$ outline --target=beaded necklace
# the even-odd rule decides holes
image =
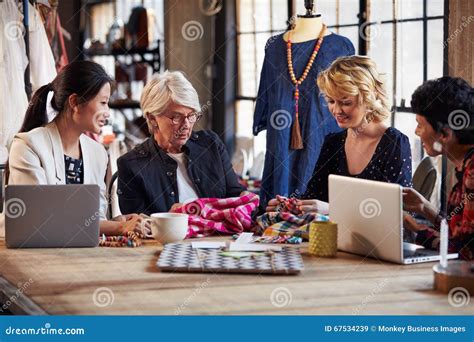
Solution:
[[[287,48],[287,58],[289,74],[292,82],[295,87],[294,90],[295,112],[295,119],[293,123],[291,139],[291,143],[290,147],[297,150],[299,149],[303,149],[303,144],[301,136],[299,121],[299,110],[298,106],[299,94],[299,87],[306,78],[313,64],[324,39],[324,33],[327,25],[323,25],[316,43],[311,56],[305,68],[303,73],[299,79],[297,79],[294,73],[292,58],[292,46],[291,39],[292,31],[289,31],[288,35]]]

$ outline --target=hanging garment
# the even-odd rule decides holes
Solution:
[[[187,238],[209,236],[215,233],[234,234],[249,230],[253,226],[252,217],[252,212],[258,207],[259,199],[257,195],[252,193],[248,193],[242,196],[222,199],[216,198],[203,198],[187,203],[180,207],[171,211],[177,213],[184,213],[189,214]]]
[[[30,49],[29,53],[30,59],[30,75],[33,93],[39,88],[44,85],[51,82],[57,76],[55,62],[50,44],[40,14],[35,7],[30,4],[29,7],[29,39]]]
[[[127,24],[126,25],[126,29],[132,48],[147,48],[149,43],[148,32],[148,22],[147,9],[141,6],[136,6],[138,7],[133,8]]]
[[[270,38],[267,43],[254,115],[253,128],[253,134],[257,135],[261,130],[267,130],[267,137],[265,161],[260,195],[261,205],[265,206],[267,202],[278,194],[285,196],[298,196],[303,194],[314,169],[324,137],[329,133],[341,131],[327,108],[327,104],[320,93],[316,83],[317,75],[339,56],[354,55],[354,48],[350,40],[342,36],[333,33],[325,37],[317,56],[305,80],[299,87],[299,119],[304,149],[300,150],[290,150],[291,127],[295,116],[294,87],[289,76],[287,57],[287,44],[282,34]],[[294,71],[297,78],[302,74],[314,49],[316,39],[299,43],[292,43],[292,58]]]
[[[56,16],[57,26],[57,36],[56,34],[57,39],[55,40],[59,40],[60,46],[60,51],[58,51],[56,58],[56,68],[59,73],[69,62],[67,51],[65,45],[63,33],[63,28],[62,28],[59,16]]]
[[[28,62],[25,50],[23,17],[18,8],[15,0],[4,0],[0,5],[0,114],[0,164],[4,164],[8,158],[8,148],[14,136],[20,129],[28,104],[28,99],[25,90],[24,75]]]
[[[49,2],[47,4],[41,3],[37,1],[36,6],[44,24],[47,36],[50,43],[51,48],[54,58],[57,72],[60,72],[69,62],[67,53],[64,42],[64,36],[68,32],[63,33],[64,28],[62,28],[59,16],[57,12],[57,3],[50,5]],[[68,39],[70,40],[70,36]]]

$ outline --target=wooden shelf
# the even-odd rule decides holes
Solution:
[[[158,46],[153,49],[143,48],[139,48],[133,47],[129,49],[122,48],[116,49],[88,49],[84,50],[84,54],[91,56],[122,56],[131,55],[158,54],[160,51],[159,46],[160,42],[158,40]]]
[[[116,60],[124,61],[124,57],[131,57],[133,61],[125,64],[129,66],[134,63],[147,63],[152,69],[154,73],[159,72],[161,68],[161,62],[160,47],[161,41],[158,39],[156,47],[151,49],[147,48],[141,48],[133,47],[129,49],[122,48],[114,49],[86,49],[83,51],[85,55],[89,57],[106,56],[111,56]],[[139,109],[140,105],[138,101],[124,100],[118,100],[120,101],[111,102],[108,106],[112,109]]]
[[[121,100],[117,101],[111,102],[109,104],[109,108],[114,109],[138,109],[140,108],[140,104],[138,101],[128,100]]]

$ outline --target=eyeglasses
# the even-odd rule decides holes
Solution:
[[[188,119],[189,123],[194,123],[200,120],[202,116],[202,114],[198,112],[194,112],[187,115],[173,114],[169,116],[167,115],[163,115],[166,117],[171,120],[174,125],[181,124],[183,123],[185,119]]]

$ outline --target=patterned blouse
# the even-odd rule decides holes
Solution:
[[[347,130],[326,136],[319,158],[312,177],[308,185],[306,193],[301,197],[305,199],[315,199],[328,202],[328,176],[331,174],[392,183],[397,183],[404,187],[410,187],[412,179],[412,170],[411,165],[412,161],[410,145],[408,137],[403,134],[395,128],[388,127],[377,146],[374,154],[365,169],[360,173],[356,175],[350,174],[347,165],[347,160],[345,150],[345,143],[347,135]]]
[[[453,187],[449,195],[447,208],[448,212],[447,219],[449,227],[449,253],[459,253],[461,259],[468,260],[474,260],[474,147],[466,155],[461,170],[456,170],[457,183]],[[422,245],[428,248],[439,249],[439,231],[429,227],[425,227],[425,230],[418,232],[416,240],[418,244]]]
[[[65,166],[66,174],[66,184],[83,184],[83,163],[82,159],[75,159],[70,157],[66,155],[64,155]]]

